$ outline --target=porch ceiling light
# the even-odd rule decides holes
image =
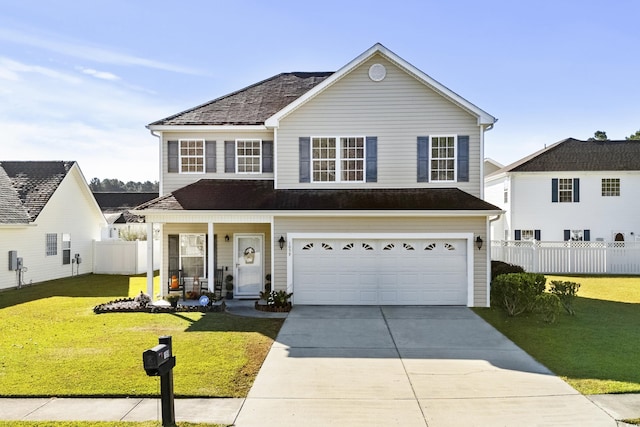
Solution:
[[[283,249],[286,242],[285,237],[281,235],[278,241],[280,249],[282,250]]]
[[[481,237],[479,236],[478,235],[475,241],[476,247],[479,249],[477,250],[481,250],[481,249],[483,245],[483,241]]]

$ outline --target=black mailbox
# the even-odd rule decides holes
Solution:
[[[156,376],[161,375],[175,366],[175,360],[172,356],[171,347],[165,344],[160,344],[152,348],[143,352],[143,366],[148,376]]]

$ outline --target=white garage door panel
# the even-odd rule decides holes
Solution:
[[[294,239],[293,244],[293,256],[294,304],[401,305],[467,305],[467,253],[465,240],[431,239],[405,239],[401,240],[365,239]]]

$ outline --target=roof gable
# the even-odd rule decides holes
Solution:
[[[568,138],[546,148],[507,166],[496,173],[507,172],[541,172],[564,171],[640,171],[640,141],[634,140],[585,141]]]
[[[72,168],[76,162],[54,161],[0,161],[0,168],[0,214],[0,223],[11,224],[33,222],[38,216],[56,190]],[[3,202],[8,202],[5,207]]]

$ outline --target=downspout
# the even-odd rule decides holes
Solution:
[[[158,146],[159,154],[158,160],[159,182],[159,196],[162,196],[164,193],[163,189],[162,168],[162,133],[158,134],[157,134],[152,130],[150,128],[150,131],[151,135],[158,138],[159,142]]]

